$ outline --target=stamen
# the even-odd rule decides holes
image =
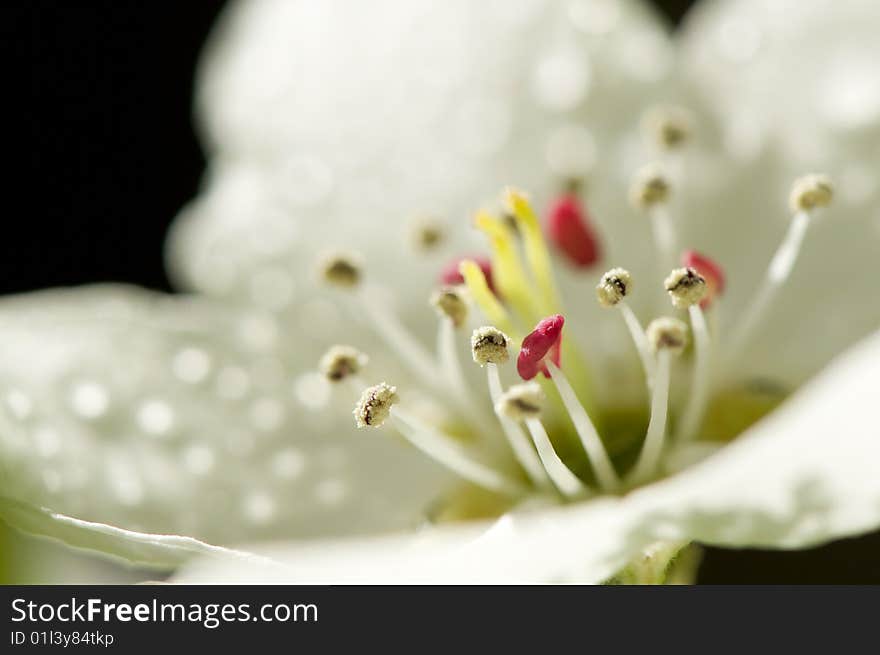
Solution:
[[[488,385],[491,399],[499,421],[514,455],[535,486],[539,488],[548,488],[548,477],[532,445],[518,423],[506,414],[498,409],[503,397],[503,390],[497,365],[491,363],[486,366]]]
[[[666,106],[664,107],[656,107],[646,112],[642,121],[642,127],[645,133],[657,144],[662,148],[668,150],[674,150],[684,146],[691,136],[693,119],[690,112],[680,107]]]
[[[662,271],[673,265],[676,248],[675,243],[675,233],[668,207],[668,202],[671,192],[671,186],[667,176],[657,165],[653,164],[644,167],[638,171],[630,190],[630,200],[636,208],[647,212],[650,218],[656,247],[658,251]]]
[[[362,266],[359,258],[356,254],[340,252],[328,252],[321,256],[318,266],[321,276],[326,283],[345,288],[353,288],[360,282]]]
[[[411,231],[411,240],[417,251],[424,252],[430,252],[438,248],[446,238],[446,232],[444,224],[440,221],[429,217],[424,217],[416,220],[412,226]]]
[[[723,269],[713,260],[707,256],[693,250],[687,250],[682,253],[681,260],[681,264],[685,267],[695,269],[706,281],[707,294],[700,304],[702,310],[707,310],[712,304],[714,300],[722,295],[725,289],[725,278]]]
[[[809,175],[795,181],[790,196],[790,206],[794,214],[787,233],[769,264],[765,279],[755,298],[734,330],[725,360],[725,368],[739,357],[745,345],[760,322],[777,293],[790,276],[800,252],[801,247],[815,209],[827,207],[833,198],[833,188],[829,179],[823,175]]]
[[[485,274],[482,269],[475,261],[463,260],[460,264],[460,275],[475,302],[490,321],[508,331],[512,331],[512,325],[508,313],[491,289]]]
[[[635,484],[642,482],[654,475],[658,467],[664,446],[668,409],[671,355],[681,353],[687,343],[687,326],[682,322],[673,318],[660,318],[652,321],[647,330],[649,341],[657,355],[657,368],[652,392],[651,417],[642,450],[630,477],[631,482]]]
[[[699,304],[694,304],[688,308],[694,340],[694,366],[690,390],[678,433],[678,439],[683,440],[690,440],[696,435],[701,423],[708,401],[708,395],[710,380],[711,347],[709,333],[704,314]]]
[[[563,372],[551,362],[547,366],[551,378],[560,394],[563,404],[571,419],[595,473],[600,489],[611,492],[619,486],[619,479],[597,431],[585,409],[578,400],[574,390]]]
[[[508,348],[509,338],[500,330],[491,326],[486,326],[475,329],[472,334],[471,341],[473,360],[482,367],[490,364],[501,364],[507,361],[509,357]]]
[[[578,268],[586,268],[591,266],[599,260],[601,256],[600,242],[578,197],[575,193],[568,193],[556,200],[551,206],[547,216],[547,228],[549,239],[568,260],[572,265]]]
[[[458,287],[449,287],[434,294],[432,301],[441,316],[437,337],[437,352],[439,363],[451,392],[451,398],[465,415],[476,424],[482,433],[492,432],[494,428],[487,414],[469,391],[468,386],[463,375],[456,345],[456,329],[462,324],[467,313],[467,306]]]
[[[586,488],[582,483],[561,460],[555,450],[539,418],[543,408],[545,397],[539,385],[533,382],[513,386],[499,398],[495,405],[498,414],[516,422],[525,422],[529,429],[542,464],[553,483],[564,496],[571,497],[582,494]]]
[[[664,286],[669,295],[674,307],[681,309],[685,309],[702,301],[708,293],[705,279],[694,268],[679,268],[673,270],[664,281]]]
[[[560,305],[553,274],[551,258],[542,234],[539,220],[525,194],[509,187],[505,192],[505,204],[517,221],[517,225],[522,236],[527,260],[537,283],[543,311],[547,313],[554,311]]]
[[[509,305],[513,307],[523,319],[530,321],[535,313],[540,310],[534,306],[535,295],[527,278],[516,249],[513,232],[499,219],[494,218],[486,212],[478,212],[474,219],[474,225],[489,237],[493,256],[492,270],[499,290]]]
[[[789,203],[792,213],[809,212],[817,208],[824,208],[830,205],[833,197],[833,186],[831,181],[827,176],[820,174],[810,174],[796,180],[790,194]]]
[[[627,270],[620,268],[613,268],[604,274],[596,288],[597,298],[600,305],[604,307],[616,307],[620,310],[638,352],[646,378],[648,387],[652,387],[655,365],[655,361],[650,349],[645,333],[639,321],[625,299],[632,286],[632,279],[630,274]]]
[[[335,345],[330,348],[322,357],[319,363],[319,369],[329,381],[336,383],[357,375],[368,362],[367,356],[351,346]]]
[[[433,357],[420,341],[400,321],[398,316],[385,302],[379,289],[367,287],[359,290],[356,297],[363,312],[372,324],[378,336],[383,339],[392,351],[399,354],[402,360],[418,378],[437,387],[442,379],[438,374],[438,367]]]
[[[364,390],[353,411],[357,428],[372,427],[380,427],[390,415],[391,408],[399,399],[396,388],[383,382]]]
[[[454,287],[446,287],[437,291],[432,295],[430,300],[431,304],[442,318],[446,318],[456,328],[460,327],[465,322],[468,312],[468,307],[460,291]]]
[[[559,367],[561,356],[561,341],[564,319],[562,315],[556,314],[540,321],[532,332],[524,338],[517,360],[517,369],[520,376],[525,380],[531,380],[540,372],[549,378],[549,373],[545,364],[545,357],[550,359]]]
[[[364,391],[354,410],[357,428],[372,427],[379,428],[391,415],[399,432],[414,446],[433,459],[461,477],[491,491],[513,495],[518,495],[523,492],[519,485],[500,473],[473,459],[454,443],[449,436],[426,424],[421,420],[395,405],[399,400],[395,387],[390,386],[383,382]]]

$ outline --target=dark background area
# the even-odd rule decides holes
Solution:
[[[23,209],[6,219],[15,226],[6,231],[0,261],[0,293],[12,293],[52,286],[115,280],[130,282],[157,289],[171,290],[163,268],[162,250],[166,228],[181,206],[195,195],[204,161],[193,131],[192,98],[194,68],[200,48],[223,3],[216,0],[189,2],[116,0],[85,2],[28,0],[3,5],[3,22],[16,57],[11,60],[25,76],[23,102],[15,107],[23,118],[11,124],[26,140],[27,181]],[[860,539],[846,540],[812,550],[792,552],[709,550],[700,573],[701,583],[880,583],[880,533]],[[674,22],[693,4],[688,0],[654,0]]]

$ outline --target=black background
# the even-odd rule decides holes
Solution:
[[[7,210],[0,263],[0,293],[20,292],[50,286],[117,280],[170,291],[161,256],[166,228],[181,206],[195,195],[204,161],[193,131],[191,94],[198,51],[223,3],[217,1],[127,0],[46,2],[27,0],[2,6],[7,45],[14,49],[13,66],[24,73],[23,93],[10,92],[4,104],[19,115],[7,125],[26,141],[27,178],[20,208]],[[844,541],[813,550],[787,553],[709,549],[699,581],[718,583],[839,583],[880,582],[880,533],[867,538]],[[687,0],[654,0],[672,20],[678,20],[691,3]]]

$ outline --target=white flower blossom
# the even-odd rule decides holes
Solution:
[[[873,529],[880,523],[879,434],[875,398],[880,376],[880,307],[873,301],[880,264],[880,192],[870,172],[880,167],[878,113],[870,114],[870,82],[856,74],[874,61],[880,17],[869,0],[848,5],[839,26],[828,22],[825,1],[790,3],[771,11],[759,3],[715,0],[697,12],[677,45],[651,15],[633,0],[430,1],[255,0],[233,3],[210,40],[197,97],[211,160],[204,191],[180,216],[168,240],[169,268],[183,286],[204,295],[172,297],[113,286],[36,293],[1,302],[0,324],[9,347],[3,366],[0,517],[25,531],[165,570],[202,555],[176,579],[203,582],[602,582],[640,553],[676,552],[687,542],[796,548]],[[603,250],[567,264],[595,235],[550,232],[552,260],[529,212],[553,202],[576,181]],[[460,327],[428,306],[446,261],[487,250],[493,253],[493,292],[475,264],[461,268],[469,310]],[[724,277],[702,269],[704,291],[676,315],[662,283],[687,247],[709,255]],[[518,372],[547,372],[543,411],[498,416],[492,411],[530,349],[541,351]],[[356,432],[350,411],[364,388],[385,380],[396,391],[379,428]],[[511,362],[476,367],[467,354],[472,328],[490,324],[509,335]],[[829,208],[787,208],[795,176],[825,172],[836,185]],[[368,364],[333,386],[319,370],[320,355],[339,343],[370,355]],[[344,290],[323,285],[315,268],[321,252],[360,252],[358,272]],[[686,319],[694,346],[675,358],[665,346],[654,352],[641,326],[667,314],[682,337]],[[669,182],[661,200],[638,210],[627,202],[632,176],[647,163]],[[626,267],[626,286],[611,312],[594,301],[595,284],[612,265]],[[411,234],[428,219],[441,237],[416,249]],[[656,131],[664,113],[687,117],[687,129]],[[808,57],[822,65],[790,67],[791,57]],[[534,202],[514,190],[499,198],[507,184],[529,189]],[[519,344],[543,317],[534,344]],[[395,428],[414,448],[388,436]],[[766,106],[786,90],[789,102]]]

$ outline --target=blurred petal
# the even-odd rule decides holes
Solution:
[[[0,498],[0,519],[26,533],[58,541],[74,549],[96,552],[131,565],[161,569],[172,570],[197,555],[230,558],[230,562],[237,558],[258,560],[249,554],[209,545],[192,538],[174,535],[150,534],[131,531],[104,524],[85,521],[6,498]]]
[[[880,57],[880,4],[872,0],[854,0],[842,3],[831,0],[707,0],[697,4],[684,25],[680,42],[683,85],[717,119],[720,147],[741,171],[724,179],[714,193],[681,210],[687,240],[681,247],[694,247],[719,260],[729,275],[729,291],[721,302],[722,324],[734,321],[753,298],[771,256],[788,226],[787,194],[794,178],[809,172],[828,173],[835,185],[835,202],[812,225],[795,270],[742,366],[753,376],[778,377],[781,370],[787,383],[800,382],[843,349],[880,325],[880,303],[872,302],[880,272],[880,179],[880,84],[876,63]]]
[[[595,172],[590,185],[601,228],[618,229],[611,209],[622,205],[624,183],[633,163],[628,161],[640,109],[656,95],[670,72],[673,51],[664,28],[642,4],[634,1],[466,0],[381,0],[363,4],[337,0],[261,0],[233,3],[212,36],[202,67],[198,92],[199,111],[213,156],[204,195],[184,210],[169,240],[168,255],[176,279],[187,288],[250,300],[251,283],[279,261],[310,260],[315,250],[329,246],[354,247],[365,252],[372,276],[394,282],[397,295],[412,301],[411,292],[423,294],[443,263],[453,256],[473,253],[481,242],[469,227],[468,216],[483,203],[493,204],[501,187],[513,183],[529,189],[542,202],[570,177]],[[409,230],[417,218],[434,217],[447,226],[451,237],[429,257],[409,246]]]
[[[29,531],[71,540],[71,544],[139,558],[138,548],[165,550],[165,539],[125,531],[185,535],[220,545],[242,540],[243,534],[258,539],[347,534],[412,527],[422,520],[423,510],[443,490],[446,477],[422,457],[382,434],[355,434],[350,412],[357,394],[352,389],[332,388],[314,371],[320,352],[307,335],[283,333],[271,313],[218,306],[207,301],[117,286],[97,286],[29,294],[0,300],[0,324],[6,350],[0,369],[0,468],[3,480],[4,516]]]
[[[176,578],[185,582],[541,582],[570,580],[596,583],[610,576],[638,551],[656,540],[693,540],[717,545],[797,548],[867,531],[880,525],[880,476],[876,475],[880,452],[880,412],[875,396],[880,385],[880,333],[875,334],[842,356],[772,416],[758,424],[722,452],[683,473],[620,498],[604,498],[574,506],[509,514],[492,524],[480,523],[426,531],[406,537],[280,545],[264,551],[278,563],[255,566],[226,566],[201,560]]]

